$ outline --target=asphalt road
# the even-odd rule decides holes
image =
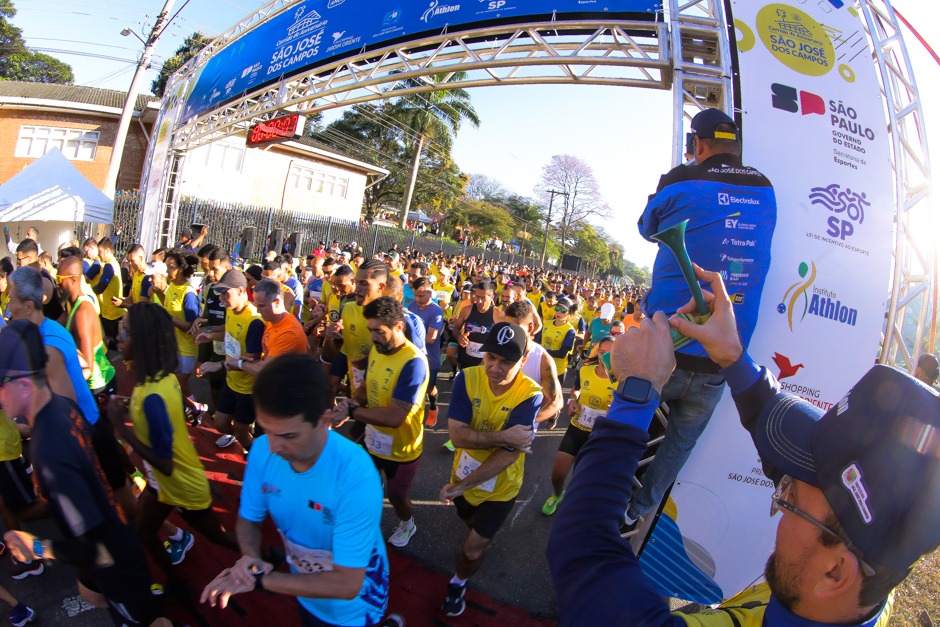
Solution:
[[[501,601],[546,618],[555,617],[554,597],[545,556],[545,549],[552,519],[541,515],[541,506],[551,493],[550,474],[554,456],[567,424],[567,416],[564,412],[555,430],[542,430],[537,434],[532,453],[526,457],[525,478],[513,512],[491,545],[482,568],[471,580],[471,586]],[[453,455],[441,446],[447,440],[446,415],[451,386],[449,373],[443,373],[438,381],[440,417],[436,430],[426,430],[424,455],[411,494],[415,507],[415,521],[418,529],[407,547],[400,549],[389,547],[389,551],[401,551],[431,569],[448,575],[453,573],[456,555],[468,531],[453,509],[437,500],[440,489],[449,479]],[[1,576],[0,583],[21,601],[37,611],[37,619],[46,625],[68,625],[72,627],[106,626],[113,624],[105,611],[94,608],[82,600],[76,589],[74,570],[50,562],[41,576],[16,581],[8,576]],[[43,537],[58,537],[54,525],[49,519],[25,524],[25,529]],[[398,521],[390,507],[386,504],[382,524],[385,537],[390,536]],[[197,382],[194,391],[199,398],[204,392]],[[10,564],[5,555],[2,563]]]

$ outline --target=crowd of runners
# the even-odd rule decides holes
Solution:
[[[303,258],[272,250],[261,263],[243,262],[202,234],[148,255],[139,244],[119,253],[109,237],[44,253],[32,237],[15,245],[15,259],[0,259],[0,306],[6,328],[0,333],[2,508],[12,578],[41,577],[47,559],[75,565],[82,596],[111,612],[116,624],[168,624],[162,606],[189,588],[176,569],[197,540],[231,548],[231,562],[202,592],[202,601],[225,606],[231,596],[258,588],[298,598],[303,625],[402,625],[402,618],[388,614],[388,545],[405,548],[422,523],[408,496],[422,459],[425,428],[447,428],[453,460],[450,476],[440,476],[440,497],[468,527],[441,610],[448,617],[464,612],[466,583],[482,565],[485,551],[512,509],[523,482],[525,459],[538,429],[552,429],[566,404],[570,421],[551,468],[553,492],[541,510],[550,517],[563,499],[566,479],[596,420],[609,409],[616,385],[603,358],[615,337],[641,322],[640,292],[629,286],[525,265],[395,248],[367,259],[356,244],[322,243]],[[236,527],[227,529],[215,512],[207,473],[190,436],[194,429],[217,430],[216,448],[243,450],[246,461]],[[22,522],[52,515],[63,536],[52,541],[23,531]],[[31,621],[35,613],[0,588],[14,626]],[[115,363],[132,371],[135,386],[128,397],[118,394]],[[439,416],[437,383],[447,377],[453,382],[446,416]],[[261,525],[270,517],[284,546],[262,546]],[[399,522],[386,539],[379,524],[385,498]],[[209,399],[192,393],[197,379],[206,380]],[[565,398],[561,386],[569,369],[572,392]],[[178,527],[166,519],[175,510],[184,524]]]

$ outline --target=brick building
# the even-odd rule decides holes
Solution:
[[[99,188],[103,188],[126,92],[79,86],[10,81],[0,81],[0,185],[56,146],[90,182]],[[152,127],[159,107],[159,98],[139,95],[128,134],[116,189],[138,189]]]

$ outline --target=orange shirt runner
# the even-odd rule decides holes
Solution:
[[[294,315],[286,315],[280,321],[273,323],[266,323],[262,341],[262,359],[270,359],[287,353],[306,353],[308,348],[307,337],[301,324]]]

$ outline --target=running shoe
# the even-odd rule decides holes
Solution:
[[[21,580],[29,576],[38,576],[44,572],[44,567],[42,562],[37,560],[29,563],[20,562],[12,558],[13,566],[10,573],[12,579]]]
[[[397,614],[390,614],[380,625],[383,627],[405,627],[405,622],[404,618]]]
[[[554,514],[559,504],[564,497],[564,490],[561,495],[557,496],[553,494],[547,499],[542,508],[542,513],[547,516]]]
[[[220,448],[225,448],[233,444],[236,440],[235,435],[225,434],[216,440],[215,445]]]
[[[448,583],[448,592],[441,609],[448,616],[454,617],[462,614],[465,609],[466,605],[464,598],[466,590],[466,585],[461,586],[453,583]]]
[[[153,583],[150,587],[150,591],[152,596],[162,596],[166,593],[163,585],[159,583]]]
[[[413,521],[410,525],[407,525],[405,521],[401,521],[394,532],[387,541],[394,546],[400,548],[405,547],[409,542],[411,538],[416,532],[416,526]]]
[[[444,448],[451,452],[455,452],[455,447],[452,442],[453,441],[449,439],[443,444],[443,448]]]
[[[433,409],[429,409],[426,424],[427,428],[433,428],[437,425],[438,411],[438,407]]]
[[[15,627],[21,627],[34,620],[35,614],[34,610],[22,603],[20,603],[13,608],[8,616],[9,622]]]
[[[194,546],[194,536],[183,529],[183,538],[179,540],[168,539],[164,544],[170,557],[171,564],[175,566],[183,562],[187,553]]]

